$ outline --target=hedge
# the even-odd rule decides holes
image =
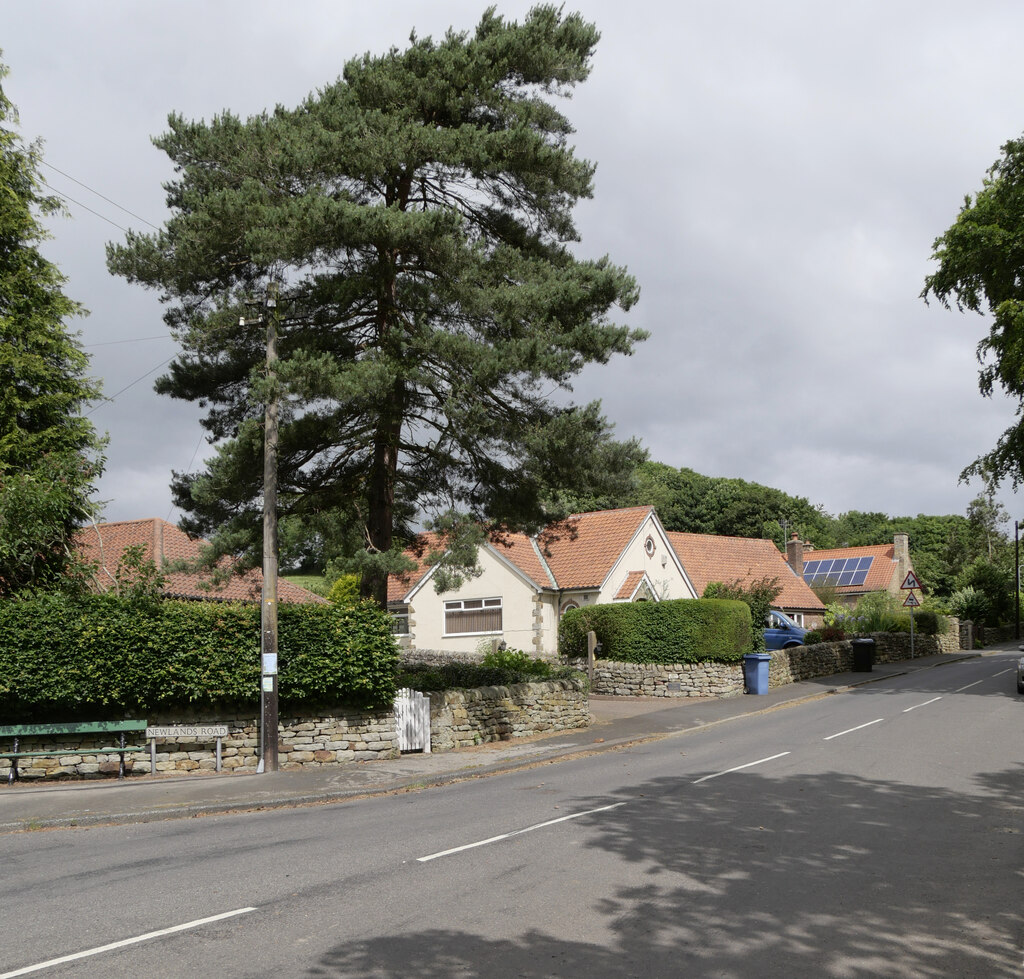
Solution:
[[[585,657],[587,653],[587,632],[593,630],[602,646],[601,658],[620,662],[643,663],[664,663],[731,662],[739,660],[752,649],[752,625],[749,607],[744,602],[715,599],[680,599],[667,601],[596,605],[569,610],[562,618],[559,630],[559,653],[568,658]]]
[[[54,595],[25,601],[0,601],[0,715],[9,718],[43,717],[53,720],[88,715],[98,720],[130,712],[201,706],[255,706],[259,699],[261,608],[251,604],[129,600],[108,596],[73,597]],[[351,606],[317,605],[283,605],[279,607],[279,696],[282,709],[325,703],[373,709],[393,702],[398,652],[387,615],[371,602]]]

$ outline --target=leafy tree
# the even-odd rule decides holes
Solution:
[[[998,386],[1018,402],[1018,421],[1002,434],[994,448],[964,469],[961,478],[988,473],[996,482],[1008,477],[1016,488],[1024,478],[1024,313],[1024,138],[1008,141],[1002,148],[1002,157],[994,163],[973,199],[968,195],[953,225],[934,241],[932,256],[939,266],[926,278],[922,298],[934,297],[948,308],[952,302],[960,309],[990,315],[989,333],[978,344],[977,353],[981,368],[979,382],[981,393],[989,397]]]
[[[782,589],[778,578],[766,576],[745,585],[739,578],[730,583],[716,582],[709,582],[701,598],[729,599],[744,602],[750,609],[752,623],[753,653],[765,652],[764,632],[768,615]]]
[[[18,114],[1,87],[8,70],[0,63],[0,595],[60,583],[71,557],[69,538],[74,528],[94,512],[89,499],[102,466],[102,444],[90,423],[79,413],[87,402],[99,396],[99,386],[86,375],[88,362],[75,337],[66,330],[65,320],[84,311],[63,293],[64,277],[39,251],[39,244],[48,237],[39,217],[62,212],[58,199],[42,194],[38,170],[41,151],[38,144],[24,145],[14,128]]]
[[[276,390],[282,397],[279,477],[284,515],[346,511],[356,515],[366,550],[361,569],[362,593],[383,602],[402,511],[457,512],[493,524],[532,529],[550,518],[541,505],[553,485],[574,492],[601,492],[644,456],[636,442],[616,443],[598,405],[561,405],[550,398],[587,364],[630,352],[645,335],[608,319],[613,306],[628,310],[639,296],[635,280],[608,259],[584,260],[574,255],[573,205],[592,194],[593,164],[576,158],[568,141],[573,129],[554,101],[587,77],[598,34],[592,25],[553,6],[537,6],[518,24],[487,10],[473,35],[449,31],[440,41],[412,36],[409,48],[348,61],[341,77],[292,110],[282,108],[244,120],[227,112],[206,124],[171,115],[168,132],[155,141],[175,163],[177,178],[166,186],[173,215],[157,235],[137,235],[107,250],[112,272],[163,292],[167,322],[185,349],[157,390],[210,406],[204,424],[219,446],[204,475],[176,475],[175,500],[192,514],[182,526],[208,534],[217,528],[236,551],[257,539],[262,447],[260,403]],[[280,368],[276,379],[264,375],[262,329],[246,309],[275,277],[282,282]]]

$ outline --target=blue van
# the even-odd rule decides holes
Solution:
[[[798,625],[783,612],[777,609],[773,609],[767,614],[764,635],[766,649],[770,651],[794,647],[803,644],[807,631]]]

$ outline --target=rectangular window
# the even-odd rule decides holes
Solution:
[[[445,636],[502,633],[502,598],[489,598],[487,599],[471,599],[456,601],[446,601],[444,605],[445,617],[444,628]]]
[[[391,618],[391,632],[395,635],[409,635],[409,619],[408,606],[392,606],[389,610]]]

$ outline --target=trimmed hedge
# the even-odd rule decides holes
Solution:
[[[752,626],[750,608],[744,602],[716,599],[680,599],[658,602],[643,602],[587,606],[566,611],[559,626],[559,653],[566,658],[586,657],[587,653],[587,632],[593,630],[602,646],[601,658],[620,662],[641,663],[664,663],[735,662],[752,649]]]
[[[197,706],[257,705],[259,700],[261,608],[252,604],[130,600],[107,596],[74,597],[54,595],[26,601],[0,601],[0,715],[9,718],[44,717],[55,720],[87,715],[97,720],[129,712]],[[363,709],[392,703],[399,654],[386,613],[370,602],[351,606],[317,605],[283,605],[279,607],[279,696],[282,709],[317,704],[351,705]]]

